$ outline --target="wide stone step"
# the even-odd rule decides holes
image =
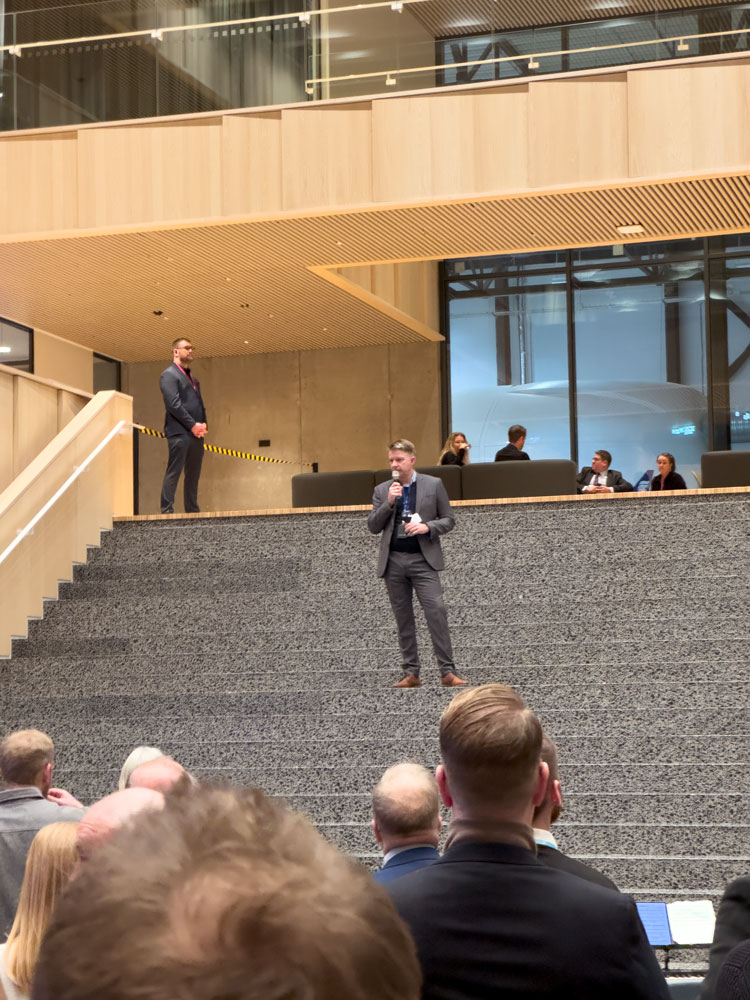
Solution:
[[[386,733],[390,739],[413,739],[415,732],[437,730],[438,714],[421,712],[408,708],[399,712],[372,711],[358,716],[330,713],[319,718],[301,716],[256,714],[250,699],[246,711],[227,715],[176,717],[147,714],[137,717],[93,719],[81,716],[72,705],[70,711],[16,715],[5,713],[4,720],[8,729],[32,725],[48,731],[59,744],[79,740],[160,745],[194,739],[198,742],[210,741],[220,732],[227,741],[266,738],[271,741],[283,741],[306,736],[343,741]],[[750,724],[745,711],[728,718],[725,711],[665,709],[656,707],[651,710],[633,710],[625,716],[618,710],[583,710],[576,712],[551,711],[543,713],[542,722],[553,739],[569,736],[630,736],[635,728],[647,739],[652,734],[660,738],[672,734],[699,736],[705,734],[748,735]],[[396,697],[411,698],[415,691],[394,692]],[[451,693],[446,688],[446,705]]]
[[[563,788],[565,823],[654,824],[668,818],[671,823],[678,825],[707,825],[728,823],[743,826],[750,824],[750,798],[740,793],[632,793],[624,794],[600,792],[592,793],[572,793]],[[305,793],[283,796],[291,808],[309,815],[317,823],[368,823],[371,815],[371,801],[369,792],[316,795]]]
[[[688,854],[714,855],[718,854],[743,856],[748,853],[748,827],[649,825],[573,825],[560,823],[555,825],[554,832],[561,850],[575,857],[582,857],[603,854],[625,857],[635,854],[668,858]],[[316,823],[319,831],[346,854],[357,854],[371,850],[375,842],[369,823],[344,822],[340,823]]]
[[[345,741],[319,739],[315,737],[289,740],[282,743],[265,740],[238,740],[210,739],[205,742],[164,743],[162,749],[189,768],[214,764],[229,767],[241,766],[256,759],[272,765],[285,764],[289,766],[332,765],[343,763],[350,767],[361,765],[386,768],[398,760],[437,762],[440,756],[437,731],[418,734],[406,739],[394,739],[387,734],[373,738],[356,738]],[[618,737],[561,737],[557,742],[560,763],[563,768],[576,764],[684,764],[745,764],[750,758],[750,736],[678,736],[650,737],[646,746],[641,736]],[[71,769],[103,769],[117,767],[134,748],[130,743],[96,742],[82,739],[74,743],[60,745],[56,750],[56,767]]]
[[[60,679],[67,696],[146,694],[177,694],[204,690],[245,691],[272,687],[278,691],[295,691],[312,687],[318,690],[380,692],[401,675],[399,665],[385,664],[383,655],[377,651],[363,651],[343,656],[333,652],[251,654],[238,661],[216,654],[197,656],[186,653],[176,655],[168,649],[158,650],[138,657],[119,654],[100,658],[29,656],[0,661],[0,685],[5,695],[47,696],[51,674]],[[571,680],[591,688],[623,679],[623,666],[613,662],[601,663],[553,662],[541,669],[534,665],[511,665],[499,668],[494,661],[487,665],[478,661],[487,650],[474,647],[456,647],[462,654],[462,670],[475,684],[497,679],[500,668],[503,682],[527,691],[531,686],[566,685]],[[657,685],[684,684],[745,683],[750,673],[750,649],[743,660],[670,660],[659,670]],[[653,664],[648,660],[627,664],[627,680],[633,684],[654,684]],[[424,687],[438,684],[437,668],[427,662],[423,674]]]
[[[256,717],[271,714],[322,717],[330,714],[359,715],[416,711],[436,720],[456,692],[436,683],[426,684],[420,689],[402,690],[387,687],[364,691],[326,689],[322,690],[277,690],[272,682],[265,688],[221,689],[200,693],[179,694],[171,691],[155,695],[149,694],[70,696],[66,692],[54,697],[42,696],[32,699],[25,695],[9,695],[4,699],[6,710],[15,716],[73,712],[77,718],[127,717],[158,713],[161,718],[205,718],[235,713],[249,713]],[[750,683],[654,684],[649,691],[639,684],[613,682],[594,684],[517,684],[516,688],[527,703],[540,713],[568,711],[575,713],[588,707],[600,713],[612,708],[659,713],[670,709],[680,712],[733,710],[737,698],[750,700]],[[749,709],[740,714],[746,723],[750,720]]]
[[[565,793],[593,793],[604,787],[616,788],[619,794],[669,792],[678,783],[696,793],[732,792],[746,794],[750,791],[750,776],[746,765],[568,765],[560,771]],[[381,766],[348,767],[344,764],[324,766],[290,766],[282,764],[271,764],[262,758],[239,766],[220,766],[216,764],[191,769],[198,779],[224,781],[243,786],[258,786],[275,795],[298,795],[311,792],[326,794],[370,791],[385,769]],[[90,799],[98,794],[101,787],[101,771],[61,769],[57,772],[83,795]],[[435,760],[423,762],[435,766]]]

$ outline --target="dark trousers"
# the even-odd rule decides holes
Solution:
[[[191,434],[181,434],[168,437],[169,456],[161,493],[161,513],[172,513],[174,508],[174,499],[177,485],[180,475],[184,468],[184,512],[199,512],[198,499],[198,486],[204,450],[202,440]]]
[[[420,668],[413,605],[413,594],[415,591],[423,610],[441,675],[455,671],[453,653],[439,573],[430,566],[421,554],[391,551],[384,578],[385,583],[398,628],[398,636],[404,671],[418,676]]]

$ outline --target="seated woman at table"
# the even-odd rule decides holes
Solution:
[[[469,453],[471,447],[463,433],[459,432],[452,432],[447,438],[443,449],[438,460],[438,465],[457,465],[461,466],[469,464],[470,460]]]
[[[683,490],[687,488],[683,477],[675,471],[675,460],[673,455],[669,453],[660,453],[657,458],[657,463],[659,474],[655,475],[651,481],[650,491],[675,490]]]

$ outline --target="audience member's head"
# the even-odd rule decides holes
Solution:
[[[534,807],[543,799],[548,770],[541,760],[542,729],[539,720],[512,688],[501,684],[489,684],[466,690],[454,698],[441,717],[440,736],[442,763],[437,770],[437,778],[443,800],[457,819],[503,820],[531,823]]]
[[[508,441],[520,450],[522,449],[527,435],[527,431],[525,427],[521,425],[512,425],[508,430]]]
[[[93,854],[99,850],[103,844],[110,840],[115,832],[143,810],[162,810],[164,803],[164,796],[156,791],[144,788],[128,788],[114,792],[95,803],[86,811],[78,826],[77,846],[80,862],[88,862]]]
[[[368,873],[328,844],[301,815],[294,814],[256,789],[203,787],[191,795],[171,798],[163,811],[145,813],[98,852],[62,899],[43,945],[33,992],[34,1000],[214,1000],[222,998],[305,1000],[419,1000],[422,979],[413,942],[384,890],[373,883]]]
[[[0,743],[0,777],[7,786],[35,786],[46,796],[51,786],[54,757],[54,746],[50,737],[34,728],[10,733]]]
[[[592,461],[592,470],[596,473],[602,473],[608,470],[612,460],[612,456],[607,450],[599,449],[594,454]]]
[[[29,992],[42,939],[60,894],[67,885],[77,860],[76,843],[77,824],[73,822],[56,822],[43,827],[34,837],[27,856],[25,871],[15,918],[7,939],[4,959],[7,973],[25,994]]]
[[[375,837],[384,854],[395,848],[419,844],[437,846],[441,824],[439,809],[439,794],[436,780],[428,770],[419,764],[404,762],[395,765],[386,770],[372,792],[373,829]]]
[[[128,788],[147,788],[164,794],[181,789],[188,789],[191,784],[190,778],[184,768],[175,760],[166,756],[162,756],[140,765],[133,770],[128,781]]]
[[[559,777],[557,750],[555,743],[544,732],[542,741],[541,760],[547,764],[549,771],[544,797],[541,803],[535,807],[533,818],[533,825],[536,829],[549,830],[559,817],[562,809],[562,795]]]
[[[145,763],[165,756],[162,750],[156,747],[144,746],[139,746],[133,749],[125,761],[122,767],[118,783],[118,789],[121,790],[128,787],[130,777],[135,769]]]

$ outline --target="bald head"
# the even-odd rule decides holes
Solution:
[[[165,794],[173,790],[177,784],[181,782],[185,784],[189,781],[186,771],[178,762],[169,757],[163,756],[152,761],[142,764],[134,769],[128,781],[128,788],[150,789]]]
[[[386,853],[396,847],[419,843],[437,845],[441,823],[439,811],[439,797],[437,783],[431,773],[421,765],[406,762],[394,765],[385,772],[372,793],[373,827],[376,838]]]
[[[87,810],[78,826],[77,845],[80,861],[86,861],[99,846],[109,840],[117,829],[127,823],[139,813],[145,810],[157,810],[163,808],[164,796],[159,792],[143,788],[128,788],[113,793],[96,802]]]

